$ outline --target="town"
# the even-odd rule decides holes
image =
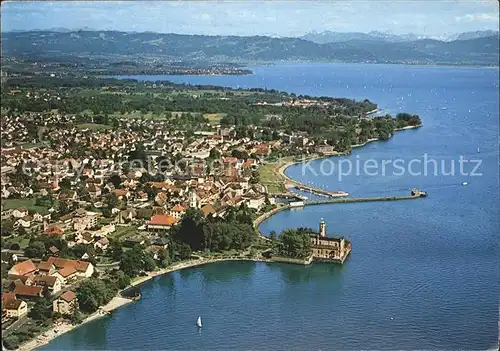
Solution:
[[[113,80],[65,82],[54,77],[39,81],[12,82],[2,92],[3,99],[1,128],[2,268],[2,315],[6,346],[13,348],[41,334],[50,327],[65,320],[78,323],[94,315],[119,292],[140,279],[180,262],[227,257],[263,259],[270,253],[293,258],[344,261],[350,250],[350,242],[326,238],[323,222],[319,236],[307,237],[307,244],[298,252],[285,248],[283,240],[303,240],[301,235],[266,238],[258,230],[259,219],[282,207],[285,196],[296,196],[285,187],[286,179],[275,170],[284,163],[303,156],[314,157],[349,152],[350,146],[374,138],[387,139],[397,128],[420,125],[419,117],[403,114],[396,117],[370,117],[376,106],[368,101],[359,103],[345,99],[316,98],[263,90],[248,90],[176,85],[169,83],[143,83]],[[313,121],[307,117],[312,114],[318,115]]]

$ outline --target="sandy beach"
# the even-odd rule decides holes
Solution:
[[[56,324],[56,325],[44,333],[22,345],[17,350],[23,351],[27,351],[35,349],[44,345],[48,343],[52,340],[59,336],[72,330],[77,328],[82,325],[104,316],[109,312],[126,304],[132,302],[132,300],[119,296],[115,296],[111,301],[100,309],[83,320],[81,324],[75,325],[65,322]]]
[[[254,259],[235,256],[236,257],[220,258],[203,258],[179,263],[157,271],[151,272],[146,276],[140,278],[132,282],[131,285],[122,290],[109,302],[104,306],[100,307],[98,311],[95,312],[83,320],[81,324],[75,325],[68,323],[59,323],[44,333],[29,341],[19,346],[18,351],[30,351],[47,344],[54,339],[64,334],[85,324],[105,316],[110,312],[120,307],[132,302],[132,300],[121,296],[120,293],[131,287],[137,286],[155,277],[168,273],[186,268],[198,266],[211,263],[226,261],[240,261],[244,260],[249,261],[266,261],[261,259]]]

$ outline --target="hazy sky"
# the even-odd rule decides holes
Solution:
[[[406,33],[424,34],[430,36],[437,36],[459,32],[490,29],[498,30],[498,4],[497,0],[453,1],[427,0],[407,1],[396,0],[392,1],[255,1],[238,0],[240,1],[206,1],[202,2],[188,1],[68,1],[46,2],[2,1],[1,9],[2,21],[2,30],[49,29],[59,27],[74,29],[86,27],[99,30],[146,31],[170,33],[222,35],[259,35],[299,36],[311,31],[321,31],[328,30],[345,32],[350,31],[367,32],[377,30],[399,34]]]

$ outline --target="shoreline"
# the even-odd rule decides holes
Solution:
[[[336,152],[326,155],[322,155],[314,154],[299,161],[294,161],[288,162],[279,168],[278,171],[279,175],[286,181],[289,181],[302,186],[309,186],[304,184],[299,181],[292,179],[285,174],[286,169],[294,165],[296,165],[311,161],[317,160],[325,158],[344,156],[347,156],[351,154],[350,152]],[[351,149],[359,148],[376,141],[384,141],[378,138],[372,138],[363,143],[351,145]],[[422,124],[414,126],[407,126],[402,128],[398,128],[393,131],[395,132],[399,132],[401,131],[421,128]],[[350,195],[348,193],[343,191],[338,192],[348,194],[344,196]],[[392,138],[394,134],[390,136]]]
[[[105,316],[117,309],[134,301],[121,296],[121,293],[132,288],[140,285],[156,277],[169,273],[187,268],[196,267],[212,263],[227,261],[243,261],[266,262],[271,262],[273,261],[257,258],[235,257],[228,257],[226,258],[219,258],[197,259],[178,263],[154,272],[149,272],[147,276],[141,277],[133,282],[128,286],[118,292],[107,304],[103,306],[83,320],[80,324],[75,325],[65,322],[53,327],[41,335],[19,346],[17,350],[22,351],[31,351],[47,344],[58,337],[83,325]],[[290,166],[319,159],[340,156],[347,156],[351,152],[335,152],[334,154],[324,155],[320,155],[316,154],[300,161],[292,161],[285,164],[278,169],[278,173],[285,181],[289,181],[298,185],[307,186],[300,182],[292,179],[285,174],[286,169]],[[278,207],[267,213],[263,214],[254,221],[254,226],[258,233],[262,235],[257,227],[263,222],[285,208]],[[378,138],[372,138],[361,144],[352,145],[351,148],[358,148],[375,141],[382,141]],[[419,128],[421,125],[397,128],[394,132]],[[348,196],[348,192],[338,191],[339,196]]]
[[[19,346],[16,350],[23,351],[31,351],[48,344],[58,337],[88,323],[108,315],[111,312],[121,307],[133,302],[133,300],[128,298],[122,297],[121,293],[129,289],[140,285],[156,277],[169,273],[187,268],[191,268],[213,263],[228,261],[243,261],[266,262],[273,262],[265,259],[256,258],[236,257],[197,259],[188,261],[180,262],[171,266],[153,272],[149,272],[147,276],[141,277],[117,293],[106,305],[102,306],[95,312],[90,315],[79,324],[74,325],[70,323],[66,322],[61,323],[54,326],[45,332],[33,339]]]

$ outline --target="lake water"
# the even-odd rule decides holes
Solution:
[[[42,350],[118,349],[232,350],[267,349],[479,349],[495,348],[498,338],[499,248],[498,119],[498,69],[390,65],[318,64],[287,64],[252,68],[256,74],[249,76],[174,76],[145,78],[236,87],[265,87],[305,94],[369,99],[378,103],[380,108],[390,113],[405,111],[420,114],[423,128],[397,133],[390,141],[370,143],[343,160],[401,160],[406,163],[425,157],[448,161],[458,160],[460,156],[483,161],[478,171],[482,176],[460,175],[393,175],[391,167],[385,176],[371,176],[363,172],[340,178],[338,173],[313,175],[323,167],[320,161],[313,161],[310,169],[299,165],[287,169],[288,175],[304,182],[334,190],[347,190],[353,197],[408,193],[411,188],[417,187],[429,192],[429,198],[405,201],[313,206],[279,213],[260,226],[264,233],[302,226],[317,227],[319,220],[325,218],[328,233],[346,235],[354,245],[351,256],[343,266],[316,264],[306,267],[290,265],[242,262],[219,263],[172,273],[145,283],[142,287],[143,299],[115,311],[112,316],[87,324],[53,341]],[[199,332],[194,323],[200,314],[205,327]],[[340,157],[331,160],[338,165]]]

